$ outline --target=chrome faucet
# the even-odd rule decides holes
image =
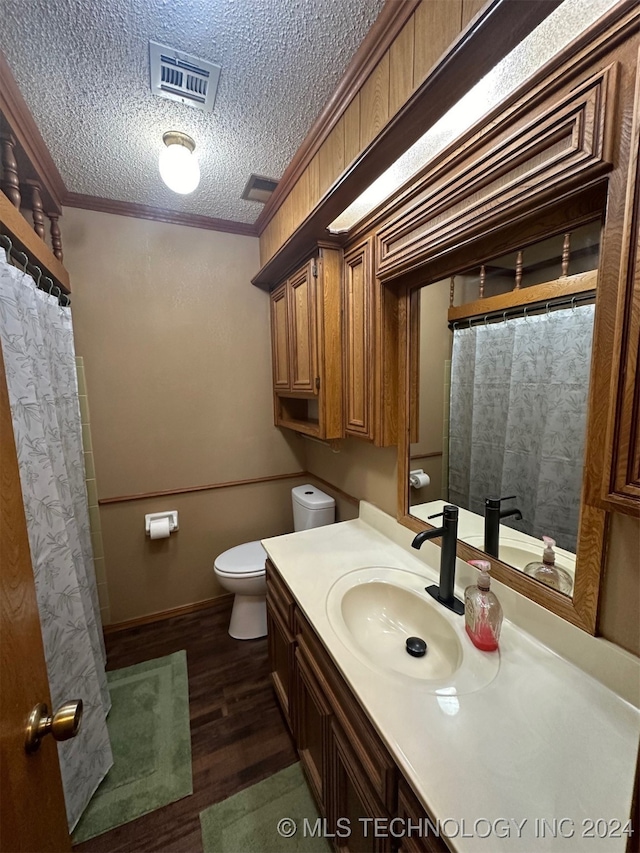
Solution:
[[[501,519],[513,516],[518,520],[522,520],[522,515],[519,509],[515,508],[505,509],[501,509],[501,501],[516,499],[516,495],[500,498],[489,497],[485,499],[484,532],[484,551],[489,555],[499,559],[499,528]]]
[[[426,540],[442,536],[440,563],[440,584],[427,587],[426,591],[441,604],[458,614],[464,614],[464,603],[454,596],[454,587],[456,560],[458,514],[458,507],[453,505],[445,505],[442,513],[436,515],[428,516],[429,520],[434,518],[443,517],[443,523],[442,527],[422,532],[416,535],[412,542],[412,547],[419,549]]]

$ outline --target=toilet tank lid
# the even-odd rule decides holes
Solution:
[[[264,570],[267,553],[259,541],[252,541],[231,548],[219,555],[215,560],[214,564],[216,569],[221,572],[235,575],[256,573]]]
[[[325,509],[335,506],[335,500],[331,497],[310,484],[306,484],[292,488],[292,498],[300,505],[308,509]]]

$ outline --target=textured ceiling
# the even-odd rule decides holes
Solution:
[[[251,172],[279,179],[383,6],[385,0],[54,0],[2,0],[1,48],[69,191],[253,223],[264,206],[239,198]],[[207,114],[150,94],[147,51],[149,38],[219,64],[222,70],[214,111]],[[199,188],[188,197],[177,196],[162,184],[157,167],[163,132],[172,128],[186,132],[196,140],[202,176]]]

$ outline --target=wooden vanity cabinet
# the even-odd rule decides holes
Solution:
[[[316,633],[296,603],[272,562],[266,561],[270,672],[276,694],[295,741],[301,763],[321,814],[326,820],[326,825],[336,850],[381,853],[397,849],[401,839],[390,834],[375,834],[373,819],[382,819],[386,826],[392,818],[410,816],[414,822],[426,814],[402,777],[393,759]],[[426,839],[402,839],[403,851],[448,851],[446,845],[438,839],[428,839],[440,846],[414,846]],[[350,832],[344,832],[346,817]]]
[[[374,248],[373,236],[368,236],[345,250],[343,271],[344,403],[344,435],[367,439],[377,446],[392,446],[397,442],[397,294],[375,279]]]
[[[342,434],[341,306],[340,306],[341,252],[336,248],[320,247],[312,258],[271,292],[271,316],[272,362],[275,424],[323,439],[339,438]]]

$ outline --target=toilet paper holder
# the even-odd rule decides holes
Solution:
[[[151,522],[167,518],[169,521],[169,529],[170,533],[177,531],[179,529],[178,522],[178,513],[177,509],[172,511],[168,511],[146,514],[145,517],[145,529],[146,535],[150,535]]]

